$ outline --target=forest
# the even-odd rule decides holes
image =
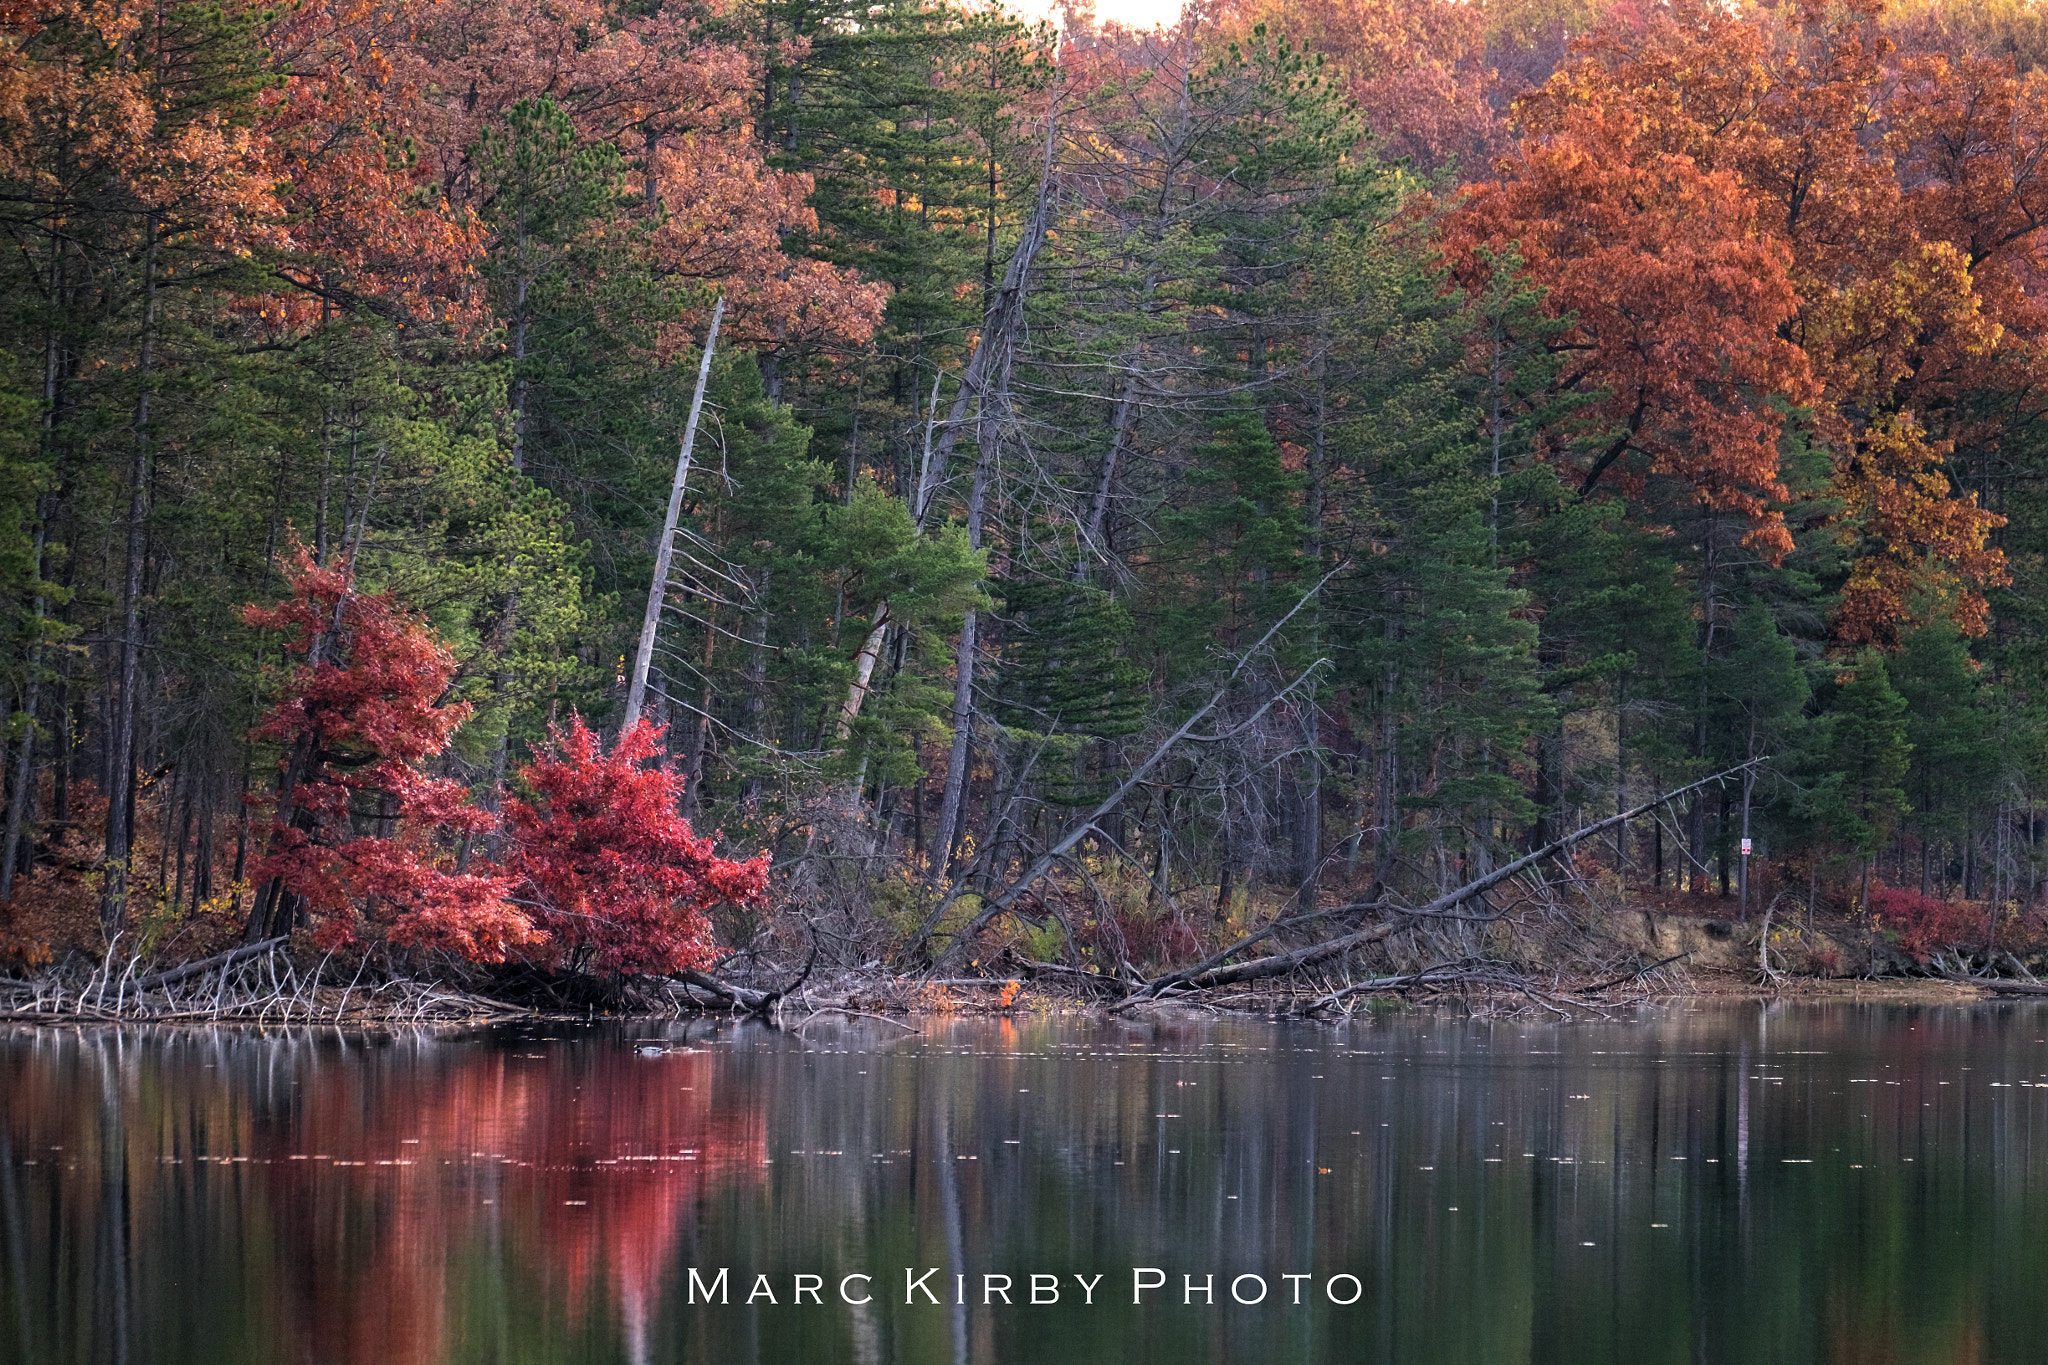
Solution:
[[[0,695],[6,699],[0,957],[17,993],[95,972],[101,1005],[286,947],[308,989],[435,978],[501,998],[763,1002],[796,977],[867,971],[1061,980],[1108,993],[1279,989],[1340,1005],[1382,991],[1643,972],[1691,952],[1676,926],[1704,924],[1755,972],[2029,974],[2048,946],[2048,18],[2016,0],[1723,4],[1697,0],[1224,0],[1152,29],[927,0],[40,0],[0,14]]]

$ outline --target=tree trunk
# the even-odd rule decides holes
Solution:
[[[101,928],[109,940],[124,927],[129,886],[135,782],[137,699],[140,676],[140,630],[141,590],[151,467],[149,404],[154,354],[155,290],[154,274],[159,236],[155,214],[145,215],[144,310],[138,361],[139,390],[133,423],[126,556],[120,603],[122,630],[109,760],[109,802],[105,844],[105,879],[101,904]]]
[[[28,674],[23,707],[26,721],[15,757],[13,780],[10,787],[4,845],[0,852],[0,904],[10,899],[22,848],[22,835],[35,794],[34,757],[38,706],[40,701],[42,654],[39,632],[47,610],[47,599],[39,591],[35,598],[33,618],[37,635],[28,653]],[[46,540],[47,519],[39,516],[35,532],[31,574],[40,584]]]
[[[43,667],[42,631],[48,612],[48,599],[42,590],[49,525],[61,496],[62,477],[53,478],[58,487],[42,489],[38,498],[30,575],[37,587],[33,607],[33,633],[26,659],[27,673],[23,710],[26,722],[21,736],[10,793],[4,850],[0,850],[0,904],[11,898],[14,876],[32,867],[33,857],[23,857],[22,836],[36,793],[34,758]],[[45,458],[54,469],[57,462],[56,429],[65,366],[57,323],[62,307],[64,275],[62,249],[52,244],[46,302],[43,410],[40,425]]]
[[[754,585],[755,600],[749,636],[749,657],[746,672],[747,693],[743,732],[756,743],[765,743],[766,686],[770,571],[762,569]],[[758,772],[748,780],[746,799],[751,801],[760,795],[761,781]]]
[[[850,736],[852,727],[871,688],[872,676],[885,642],[885,637],[892,623],[887,601],[877,605],[872,626],[854,660],[853,676],[837,722],[836,736],[843,744]],[[973,614],[970,610],[967,617],[969,625],[962,629],[971,630]]]
[[[943,882],[950,874],[951,853],[958,838],[966,801],[967,773],[971,756],[972,699],[976,651],[977,613],[970,609],[964,617],[956,653],[956,686],[951,718],[954,727],[945,782],[941,794],[938,823],[932,846],[931,875],[934,885]]]
[[[1728,828],[1731,812],[1731,798],[1724,785],[1719,794],[1720,809],[1716,829],[1716,840],[1718,856],[1719,897],[1724,900],[1730,897],[1731,881],[1730,850],[1728,846]]]
[[[1740,917],[1745,923],[1748,918],[1749,906],[1748,870],[1750,863],[1750,857],[1747,851],[1751,834],[1751,821],[1752,799],[1755,769],[1745,770],[1743,782],[1740,837],[1741,843],[1738,848],[1739,872]],[[1752,735],[1751,751],[1754,757],[1754,739]]]
[[[1128,444],[1135,413],[1136,376],[1126,375],[1113,409],[1109,443],[1099,467],[1095,486],[1079,538],[1074,576],[1076,582],[1087,582],[1094,558],[1108,559],[1103,537],[1114,477]]]
[[[1294,881],[1297,907],[1312,910],[1317,899],[1323,858],[1321,812],[1323,761],[1321,751],[1320,710],[1313,690],[1302,701],[1300,716],[1304,753],[1297,761],[1297,797]],[[1328,413],[1326,338],[1319,335],[1315,374],[1314,421],[1306,459],[1308,479],[1304,502],[1305,559],[1320,570],[1324,549],[1325,462]],[[1320,603],[1311,604],[1306,634],[1311,656],[1320,653]]]
[[[699,421],[720,326],[725,312],[725,299],[721,294],[715,306],[700,364],[700,370],[684,431],[661,535],[656,547],[656,559],[619,734],[629,732],[640,719],[655,640],[664,603],[676,531],[690,467],[693,444]]]

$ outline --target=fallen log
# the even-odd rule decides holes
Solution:
[[[765,992],[723,981],[704,972],[692,969],[674,974],[673,979],[705,991],[754,1016],[766,1019],[770,1017],[776,1005],[808,980],[820,954],[815,940],[804,967],[792,981],[779,989]]]
[[[761,1014],[771,1008],[781,993],[768,993],[726,982],[695,969],[677,973],[675,978],[685,984],[706,991],[722,1001],[752,1013]]]
[[[1948,978],[1958,983],[1977,987],[1997,994],[2025,996],[2048,996],[2048,985],[2013,981],[1977,979],[1973,978]]]
[[[1627,973],[1578,990],[1574,993],[1582,996],[1596,994],[1618,985],[1624,984],[1677,961],[1693,956],[1689,950],[1665,958]]]
[[[278,936],[238,947],[211,957],[143,977],[131,985],[138,990],[152,990],[203,975],[245,959],[261,955],[287,943],[287,936]]]
[[[1421,986],[1475,983],[1485,985],[1500,984],[1481,977],[1474,977],[1467,964],[1440,964],[1415,972],[1379,977],[1345,986],[1322,995],[1301,1008],[1300,1014],[1308,1015],[1358,995],[1405,991]]]

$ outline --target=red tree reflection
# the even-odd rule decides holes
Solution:
[[[77,1285],[85,1313],[132,1301],[134,1320],[105,1329],[146,1331],[153,1296],[196,1292],[172,1249],[195,1217],[218,1221],[270,1341],[292,1345],[276,1358],[368,1365],[423,1365],[460,1356],[465,1336],[544,1322],[605,1334],[613,1316],[630,1349],[643,1342],[671,1266],[704,1198],[724,1184],[758,1182],[767,1156],[761,1096],[718,1076],[712,1054],[676,1046],[648,1056],[632,1047],[519,1045],[512,1050],[426,1039],[389,1042],[375,1066],[360,1065],[364,1043],[271,1038],[136,1048],[112,1033],[53,1039],[6,1053],[4,1134],[14,1159],[10,1179],[49,1179],[52,1194],[27,1237],[95,1270],[96,1283]]]

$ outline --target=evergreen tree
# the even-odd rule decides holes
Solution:
[[[1999,764],[1982,683],[1965,644],[1952,622],[1940,617],[1906,635],[1895,664],[1897,687],[1907,706],[1907,737],[1913,749],[1904,784],[1910,806],[1907,823],[1921,843],[1921,892],[1931,891],[1935,849],[1951,847],[1967,839],[1974,815],[1986,804]]]
[[[1821,837],[1841,855],[1859,859],[1861,876],[1858,913],[1867,907],[1871,864],[1909,804],[1903,786],[1912,754],[1907,736],[1906,701],[1894,687],[1883,655],[1871,647],[1859,653],[1851,673],[1838,682],[1828,706],[1823,751],[1825,767],[1808,798]]]

